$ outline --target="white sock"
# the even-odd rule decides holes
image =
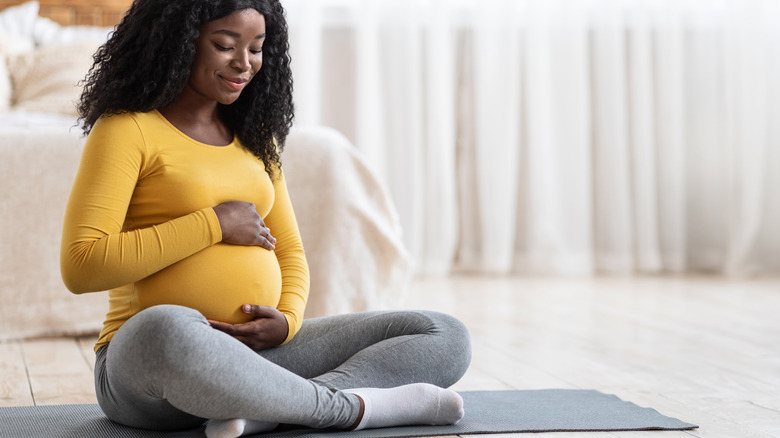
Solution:
[[[464,416],[463,400],[457,392],[432,385],[423,383],[418,383],[388,389],[370,388],[349,389],[343,392],[351,393],[359,396],[364,401],[364,411],[362,419],[354,430],[408,425],[447,425],[456,423]]]
[[[236,438],[245,435],[266,432],[275,429],[278,425],[278,423],[265,422],[243,419],[217,420],[208,420],[205,433],[208,438]]]

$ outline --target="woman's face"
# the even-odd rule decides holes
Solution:
[[[188,87],[208,101],[214,101],[227,105],[236,101],[245,87],[262,67],[262,48],[265,37],[265,21],[263,15],[253,9],[245,9],[205,24],[200,29],[200,34],[196,42],[196,55],[191,69]]]

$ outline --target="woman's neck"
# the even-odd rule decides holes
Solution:
[[[175,102],[168,106],[158,109],[160,113],[174,126],[189,137],[202,143],[217,146],[224,146],[231,143],[233,139],[233,132],[221,118],[218,109],[218,105],[216,101],[207,102],[185,91]]]

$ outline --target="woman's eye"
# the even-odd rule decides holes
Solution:
[[[258,50],[250,50],[251,53],[255,55],[261,54],[262,53],[262,49]]]
[[[230,48],[221,46],[221,45],[215,43],[215,47],[220,51],[228,51],[232,49]]]

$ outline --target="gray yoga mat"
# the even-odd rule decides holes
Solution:
[[[671,430],[686,430],[698,427],[663,415],[653,409],[640,407],[617,397],[592,390],[551,390],[460,392],[464,399],[466,415],[458,424],[451,426],[413,426],[345,432],[284,427],[280,430],[256,436],[268,437],[337,438],[412,437],[446,435],[567,431]],[[97,405],[61,405],[53,406],[0,408],[0,438],[71,437],[75,438],[132,437],[204,437],[203,428],[173,433],[164,433],[128,428],[113,423],[107,419]]]

